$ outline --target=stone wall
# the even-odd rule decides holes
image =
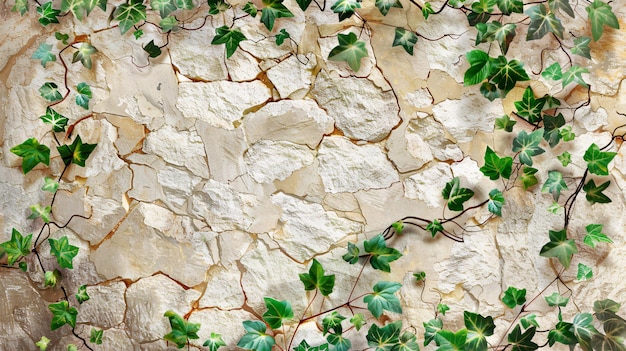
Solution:
[[[36,90],[46,81],[63,81],[62,65],[50,64],[46,70],[30,57],[41,42],[55,44],[54,31],[89,35],[97,50],[92,71],[68,62],[71,87],[84,80],[93,87],[93,117],[80,122],[74,131],[87,143],[98,143],[85,168],[73,167],[64,176],[52,213],[60,224],[75,214],[91,216],[49,233],[52,238],[67,236],[80,250],[72,271],[62,270],[66,290],[73,292],[85,283],[91,299],[79,306],[77,332],[87,335],[92,326],[104,330],[103,344],[95,350],[167,350],[163,335],[171,330],[163,312],[172,310],[202,324],[199,346],[213,332],[221,333],[231,350],[244,332],[241,321],[258,318],[264,311],[263,296],[290,301],[298,317],[310,301],[298,277],[315,257],[338,282],[329,302],[342,303],[359,269],[342,261],[348,243],[370,238],[403,216],[440,217],[445,203],[440,194],[446,182],[457,176],[481,198],[500,184],[487,180],[480,171],[486,146],[507,149],[511,136],[493,129],[495,119],[511,111],[526,87],[521,83],[505,99],[489,102],[473,87],[462,86],[466,62],[461,56],[472,48],[475,35],[459,11],[427,20],[406,0],[389,21],[410,25],[426,36],[439,37],[442,33],[457,34],[434,41],[420,40],[412,57],[390,43],[394,28],[378,24],[372,1],[364,1],[362,15],[371,21],[371,32],[363,33],[369,54],[355,74],[345,63],[325,60],[336,41],[334,35],[345,28],[331,11],[320,12],[313,6],[304,14],[293,1],[285,1],[297,17],[279,20],[298,44],[299,55],[290,43],[277,47],[272,40],[261,40],[266,30],[251,17],[239,25],[248,38],[230,59],[224,59],[224,46],[209,43],[221,20],[208,23],[200,30],[172,34],[165,56],[148,61],[140,45],[164,39],[147,25],[141,41],[115,30],[91,31],[107,26],[107,14],[97,10],[83,23],[66,18],[58,26],[42,28],[33,9],[23,17],[11,12],[12,0],[0,5],[1,29],[0,54],[0,156],[0,242],[10,239],[11,228],[36,235],[42,223],[28,219],[30,204],[50,202],[51,195],[39,191],[44,175],[59,176],[64,164],[54,150],[50,168],[38,167],[24,177],[18,158],[8,150],[32,136],[51,145],[52,136],[38,118],[47,106]],[[407,227],[405,234],[389,242],[405,255],[392,264],[392,274],[367,271],[363,285],[380,280],[400,281],[404,314],[388,314],[423,334],[422,323],[434,317],[434,306],[441,301],[452,308],[443,318],[448,328],[460,328],[464,309],[498,317],[495,343],[515,316],[499,299],[509,285],[526,288],[533,297],[548,285],[561,266],[538,254],[550,231],[562,228],[562,212],[548,213],[553,198],[536,187],[527,192],[517,187],[507,192],[503,215],[479,226],[490,214],[484,206],[459,219],[465,228],[463,244]],[[588,311],[597,298],[626,302],[626,262],[625,221],[626,153],[614,146],[618,154],[611,166],[610,206],[577,201],[569,235],[581,239],[588,223],[601,223],[615,243],[576,255],[571,267],[582,261],[594,268],[595,278],[578,284],[574,267],[562,274],[578,306]],[[617,112],[626,113],[624,78],[626,74],[625,30],[607,30],[602,42],[592,45],[593,61],[582,61],[591,72],[585,77],[591,86],[590,104],[567,117],[577,137],[576,148],[548,150],[537,162],[552,162],[563,150],[570,150],[574,164],[584,170],[583,154],[590,143],[607,144],[612,130],[626,121]],[[63,350],[69,342],[79,343],[67,326],[51,332],[47,304],[63,297],[58,289],[42,289],[42,276],[33,257],[28,258],[29,274],[0,267],[0,350],[32,350],[42,334],[52,339],[50,350]],[[529,71],[539,71],[544,41],[528,43],[516,37],[509,56],[524,60]],[[548,92],[574,106],[588,98],[584,88],[564,89],[542,79],[531,83],[539,95]],[[540,298],[529,307],[548,325],[557,313]],[[57,105],[59,112],[76,120],[86,113],[72,103]],[[316,335],[316,325],[310,322],[299,329],[296,340]],[[611,3],[618,18],[626,18],[626,5]],[[426,271],[426,285],[414,283],[413,272]],[[44,254],[44,263],[54,267],[55,260]],[[365,348],[364,339],[356,339],[355,349]],[[570,318],[577,311],[571,307],[563,313]],[[554,284],[543,295],[558,291]]]

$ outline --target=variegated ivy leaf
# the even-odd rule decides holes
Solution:
[[[560,231],[549,230],[550,241],[543,246],[540,251],[540,256],[551,258],[549,257],[557,258],[562,265],[567,269],[569,267],[573,254],[578,253],[578,250],[574,240],[567,238],[567,231],[564,229]]]
[[[262,0],[263,5],[265,6],[261,11],[261,18],[260,20],[270,32],[273,28],[275,19],[280,18],[288,18],[294,16],[292,12],[285,6],[283,4],[283,0]]]
[[[615,29],[619,29],[620,28],[618,20],[610,5],[600,0],[594,0],[593,3],[589,4],[586,8],[590,20],[592,25],[592,36],[594,41],[598,41],[603,34],[604,26],[605,25]]]
[[[45,68],[47,63],[56,61],[56,55],[51,52],[52,47],[53,46],[48,44],[42,43],[33,54],[31,57],[34,59],[38,59],[41,60],[41,65]]]
[[[160,27],[163,32],[177,31],[180,27],[178,25],[178,20],[173,16],[167,16],[160,21],[159,24]]]
[[[575,16],[574,12],[572,8],[569,3],[569,0],[548,0],[548,4],[551,11],[554,13],[559,9],[571,17],[574,18]]]
[[[574,82],[586,88],[589,86],[582,77],[582,73],[589,73],[588,69],[575,65],[573,65],[569,70],[563,73],[562,87],[565,88],[569,83]]]
[[[588,59],[591,59],[589,44],[591,42],[591,38],[586,36],[580,36],[582,37],[574,38],[573,43],[574,41],[574,47],[571,48],[571,52],[574,54],[584,57]]]
[[[562,190],[567,190],[568,188],[564,180],[561,172],[557,171],[548,171],[548,178],[542,187],[542,192],[548,192],[552,194],[554,201],[558,201],[560,194]]]
[[[561,21],[557,18],[553,12],[547,10],[546,6],[543,4],[537,4],[537,5],[530,7],[525,13],[529,16],[531,21],[528,28],[526,39],[529,40],[533,40],[540,39],[550,32],[563,40],[563,27]]]
[[[557,62],[555,62],[549,66],[543,71],[541,75],[546,79],[551,80],[560,80],[563,76],[560,64]]]
[[[41,188],[42,191],[47,191],[53,193],[55,193],[57,191],[59,184],[58,182],[49,177],[45,177],[44,179],[44,183]]]
[[[66,166],[72,163],[77,164],[78,166],[85,167],[85,162],[97,145],[98,144],[91,144],[83,143],[79,135],[71,145],[64,145],[57,147],[57,150],[62,157],[63,161]]]
[[[360,68],[362,58],[367,57],[368,55],[367,50],[363,41],[358,41],[356,34],[351,32],[347,34],[338,34],[338,39],[339,45],[333,48],[329,54],[328,59],[332,61],[346,61],[354,72],[358,72]]]
[[[523,4],[522,0],[498,0],[497,3],[498,7],[502,12],[502,13],[506,15],[510,15],[512,13],[523,13]]]
[[[34,205],[30,206],[31,214],[28,218],[28,219],[32,219],[41,218],[45,223],[49,223],[50,221],[51,206],[45,206],[45,207],[39,204]]]
[[[43,4],[37,8],[37,14],[41,17],[37,20],[44,26],[46,26],[49,24],[56,23],[60,23],[57,17],[62,11],[52,8],[52,1]]]
[[[61,10],[64,12],[70,12],[80,21],[82,21],[83,17],[86,10],[84,0],[62,0],[61,5]]]
[[[338,14],[339,22],[349,18],[353,15],[356,8],[361,8],[361,3],[356,0],[337,0],[331,7],[332,11]]]
[[[258,11],[256,7],[253,2],[250,2],[246,3],[242,9],[242,10],[250,15],[254,18],[257,15]],[[307,6],[308,8],[308,3]]]
[[[168,17],[170,13],[176,11],[177,7],[173,0],[151,0],[150,5],[153,10],[159,11],[160,17],[164,18]]]
[[[523,63],[517,60],[508,60],[503,56],[499,56],[498,58],[493,60],[493,74],[491,78],[492,82],[496,84],[499,89],[502,90],[504,95],[514,88],[517,82],[530,80],[530,79],[523,67]]]
[[[96,6],[100,8],[101,10],[106,12],[107,0],[83,0],[84,3],[84,7],[87,15],[89,15],[91,12]]]
[[[398,0],[375,0],[375,5],[379,10],[383,16],[386,16],[389,11],[392,7],[398,8],[402,8],[403,7],[400,1]]]
[[[510,43],[516,35],[516,25],[511,23],[504,24],[504,25],[497,21],[493,21],[488,23],[479,23],[475,25],[478,31],[476,40],[476,44],[486,42],[497,41],[501,49],[502,54],[506,55]]]
[[[58,90],[58,85],[52,82],[45,82],[38,90],[43,98],[51,102],[54,102],[62,99],[63,98],[61,94]]]
[[[83,107],[84,109],[88,109],[89,107],[89,102],[92,96],[92,93],[90,87],[86,83],[82,82],[76,86],[76,89],[78,94],[76,97],[76,104],[79,106]]]
[[[61,132],[65,131],[65,126],[66,128],[69,119],[65,117],[58,113],[50,107],[46,107],[46,114],[39,117],[43,122],[52,126],[53,132]]]
[[[398,27],[395,30],[395,35],[394,40],[392,46],[402,46],[405,50],[405,51],[411,55],[413,55],[413,51],[414,47],[418,40],[418,36],[414,32],[405,30],[404,28]]]
[[[113,13],[113,18],[119,22],[120,31],[122,35],[126,33],[132,27],[142,21],[146,19],[146,7],[143,3],[143,0],[130,0],[126,3],[118,6]]]
[[[175,0],[176,5],[179,9],[186,10],[190,10],[194,8],[194,5],[193,0]],[[207,1],[209,2],[209,5],[211,5],[211,1]]]
[[[83,42],[77,51],[73,55],[72,59],[72,63],[79,61],[88,69],[92,69],[92,60],[91,55],[98,51],[89,43]]]

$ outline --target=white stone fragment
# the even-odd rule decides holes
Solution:
[[[295,99],[303,99],[311,88],[313,72],[317,62],[314,55],[309,54],[308,56],[301,55],[303,57],[292,55],[267,71],[267,76],[274,86],[282,99],[290,98]]]
[[[207,122],[201,121],[197,121],[196,126],[201,137],[204,143],[205,150],[212,179],[220,182],[227,183],[245,173],[245,164],[243,159],[243,155],[248,146],[245,139],[241,128],[231,129],[225,129],[213,126]]]
[[[163,192],[164,200],[180,208],[184,207],[187,200],[191,195],[196,185],[198,185],[201,180],[201,178],[189,173],[173,167],[167,166],[157,172],[157,178]]]
[[[596,112],[592,110],[591,105],[586,105],[588,106],[583,106],[576,110],[576,114],[574,119],[574,123],[581,127],[590,132],[594,132],[603,127],[608,125],[608,114],[605,108],[598,108]]]
[[[326,191],[331,193],[346,192],[355,192],[359,190],[377,188],[385,188],[399,180],[398,174],[379,146],[375,145],[366,145],[358,146],[353,144],[346,137],[332,136],[324,139],[319,150],[318,158],[320,163],[320,172]]]
[[[80,312],[77,316],[77,323],[87,323],[95,326],[100,329],[104,328],[107,329],[117,326],[123,322],[124,315],[126,308],[125,296],[126,286],[123,282],[113,282],[107,285],[90,286],[86,288],[87,294],[91,297],[80,305]]]
[[[231,265],[224,268],[217,266],[208,273],[207,287],[199,303],[200,308],[209,307],[216,307],[223,310],[239,308],[243,306],[245,301],[245,297],[242,290],[240,281],[241,279],[241,274],[236,265]]]
[[[196,132],[188,131],[179,131],[170,125],[165,125],[164,127],[152,132],[148,134],[145,141],[143,150],[147,153],[152,153],[162,157],[165,161],[178,166],[184,166],[199,177],[208,178],[209,172],[205,157],[204,146],[201,139]]]
[[[426,88],[422,88],[415,91],[407,93],[405,98],[407,102],[408,102],[413,106],[417,108],[425,108],[430,106],[433,102],[433,98],[428,89]]]
[[[427,206],[433,208],[442,207],[444,203],[441,193],[446,183],[452,179],[451,167],[445,163],[436,163],[436,164],[428,168],[421,172],[415,174],[403,181],[404,189],[404,196],[413,199],[418,199],[424,201]]]
[[[388,150],[388,156],[400,172],[406,172],[416,170],[420,168],[425,164],[433,159],[433,156],[430,147],[422,138],[419,134],[407,132],[408,122],[404,122],[401,126],[393,130],[386,143],[386,147]]]
[[[275,180],[283,180],[290,176],[294,171],[312,163],[314,158],[312,152],[308,147],[285,141],[281,141],[261,140],[248,149],[244,156],[244,160],[246,164],[248,171],[252,178],[261,183],[271,182]]]
[[[463,154],[459,146],[452,142],[452,141],[445,137],[445,131],[441,123],[435,120],[430,114],[421,118],[410,120],[406,130],[406,134],[407,141],[410,140],[416,144],[413,145],[419,146],[419,139],[423,140],[430,146],[430,150],[435,159],[440,161],[459,160],[463,158]],[[419,149],[412,151],[420,154]]]
[[[231,80],[236,82],[251,81],[257,77],[261,71],[258,60],[249,53],[242,50],[236,50],[234,54],[230,58],[226,60],[226,65],[228,69],[228,73]]]
[[[252,215],[257,204],[257,200],[255,196],[248,194],[236,192],[231,186],[212,180],[207,181],[202,190],[194,192],[191,198],[191,205],[190,214],[203,218],[206,222],[214,231],[219,232],[229,230],[246,230],[252,223]]]
[[[157,172],[153,168],[142,165],[131,164],[130,167],[133,174],[132,181],[133,179],[132,187],[128,193],[129,197],[140,201],[151,202],[163,197],[162,190],[157,179]]]
[[[343,78],[334,78],[324,74],[319,74],[311,94],[315,98],[319,105],[326,109],[329,116],[335,119],[337,127],[348,137],[352,139],[371,141],[379,141],[389,134],[391,130],[400,120],[398,115],[399,109],[395,96],[392,92],[384,92],[368,79],[351,77]]]

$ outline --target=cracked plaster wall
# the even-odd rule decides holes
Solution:
[[[455,11],[425,21],[406,0],[404,10],[393,9],[387,20],[417,28],[428,37],[453,32],[459,37],[417,43],[414,57],[389,44],[394,29],[371,22],[372,33],[362,33],[369,54],[356,74],[344,63],[324,61],[337,40],[332,36],[343,27],[332,12],[321,12],[312,6],[304,15],[291,0],[285,1],[297,17],[277,21],[301,47],[297,58],[289,45],[276,46],[271,40],[258,41],[266,30],[253,18],[241,20],[241,29],[248,38],[230,59],[224,60],[224,47],[209,45],[218,21],[197,32],[172,34],[166,54],[148,64],[140,44],[161,38],[146,26],[146,36],[139,41],[110,29],[91,34],[91,42],[98,50],[92,71],[70,63],[70,86],[85,80],[92,88],[94,117],[79,124],[75,131],[86,142],[99,144],[85,168],[74,167],[66,174],[53,209],[54,217],[62,223],[73,214],[91,215],[90,220],[74,220],[68,228],[51,232],[53,239],[65,235],[80,249],[72,273],[62,270],[69,292],[86,283],[91,299],[79,307],[77,331],[86,333],[92,327],[105,329],[101,350],[167,350],[162,336],[170,330],[164,312],[171,309],[202,325],[199,342],[220,331],[231,350],[242,333],[241,321],[258,317],[263,310],[263,296],[290,300],[298,317],[309,302],[297,274],[305,271],[312,258],[317,258],[329,272],[336,273],[337,288],[329,301],[341,302],[359,268],[342,262],[346,242],[369,238],[397,219],[410,214],[433,219],[441,215],[441,189],[454,175],[483,198],[493,186],[479,171],[486,145],[503,150],[510,146],[510,137],[493,130],[494,119],[510,111],[525,87],[517,87],[503,100],[487,102],[474,87],[461,86],[466,62],[459,58],[472,47],[474,34]],[[433,317],[432,304],[441,300],[452,308],[443,319],[449,328],[460,325],[463,308],[498,317],[497,338],[513,315],[498,299],[509,285],[526,288],[532,297],[554,277],[556,265],[537,255],[549,229],[558,229],[562,217],[548,213],[551,195],[515,188],[507,193],[502,217],[466,234],[464,244],[412,231],[392,242],[405,256],[393,264],[392,274],[369,272],[362,284],[379,280],[401,281],[404,314],[399,317],[422,333],[421,323]],[[88,33],[105,25],[107,15],[96,10],[84,23],[64,19],[62,25],[41,28],[33,10],[21,18],[10,11],[12,0],[0,5],[3,39],[0,43],[0,229],[0,241],[7,240],[13,227],[26,234],[39,228],[37,223],[26,219],[28,205],[51,200],[38,189],[44,175],[59,175],[63,163],[54,153],[49,170],[39,167],[24,177],[10,148],[33,136],[47,144],[53,140],[38,118],[47,106],[36,90],[44,81],[61,81],[63,72],[58,62],[44,69],[30,57],[41,42],[55,44],[52,32]],[[626,155],[622,148],[611,166],[610,207],[577,201],[570,236],[582,237],[586,223],[605,223],[604,231],[616,242],[594,251],[583,250],[573,261],[595,266],[595,279],[578,285],[569,270],[565,275],[578,305],[588,308],[595,299],[609,298],[626,303],[626,270],[616,268],[626,264],[625,219]],[[582,155],[589,143],[605,144],[613,127],[625,123],[616,112],[626,112],[626,73],[625,30],[607,30],[602,43],[592,45],[593,61],[582,62],[590,69],[591,105],[568,117],[577,136],[576,149],[570,150],[575,167],[583,167]],[[51,332],[46,305],[62,297],[57,290],[40,290],[42,274],[1,269],[0,278],[0,350],[32,350],[42,334],[52,339],[50,350],[62,350],[67,343],[77,342],[67,327]],[[536,72],[542,43],[523,43],[517,35],[508,56],[521,59]],[[572,106],[586,98],[586,92],[571,87],[563,91],[540,78],[531,84],[538,95],[550,91]],[[70,102],[58,106],[59,112],[76,120],[85,112]],[[462,219],[470,227],[487,218],[485,207]],[[427,271],[426,291],[412,282],[412,272]],[[540,322],[555,317],[541,301],[536,303]],[[300,328],[297,338],[315,337],[316,327],[309,323]],[[380,17],[370,2],[365,2],[362,15],[374,21]],[[626,5],[611,3],[619,19],[626,18]],[[551,152],[556,156],[566,149],[561,145]],[[43,264],[55,265],[48,257]]]

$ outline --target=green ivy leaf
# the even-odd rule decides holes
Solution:
[[[334,334],[341,334],[343,330],[341,325],[342,321],[347,318],[341,315],[337,311],[333,311],[331,314],[327,314],[323,319],[322,323],[323,329],[323,335],[326,335],[332,329]]]
[[[520,323],[525,330],[531,326],[535,326],[537,328],[540,326],[536,320],[536,316],[535,314],[531,314],[526,316],[525,316],[520,319]]]
[[[591,41],[591,38],[586,36],[580,36],[582,37],[574,38],[573,43],[574,41],[574,45],[571,49],[571,53],[584,57],[588,59],[591,59],[590,50],[589,45]]]
[[[603,225],[601,224],[590,224],[585,227],[587,233],[584,238],[583,241],[585,244],[595,249],[597,243],[603,242],[608,243],[614,243],[606,234],[602,233]]]
[[[523,129],[513,141],[512,152],[519,152],[518,157],[520,162],[528,166],[532,166],[533,162],[532,157],[539,155],[545,152],[539,145],[541,141],[543,133],[543,128],[534,131],[529,134]]]
[[[351,32],[347,34],[338,34],[338,41],[339,45],[333,48],[329,54],[328,59],[332,61],[346,61],[354,72],[358,72],[363,58],[368,56],[367,50],[363,41],[358,41],[355,33]]]
[[[496,180],[501,177],[509,180],[511,174],[512,168],[512,158],[507,156],[508,157],[499,157],[488,145],[486,151],[484,158],[485,163],[480,169],[481,172],[492,180]]]
[[[50,247],[50,254],[56,257],[59,265],[63,268],[73,268],[72,261],[74,257],[78,254],[79,248],[70,244],[66,235],[57,240],[50,238],[48,240]]]
[[[2,243],[0,243],[0,247],[7,255],[7,260],[10,267],[18,260],[22,257],[27,255],[30,253],[31,247],[32,234],[23,237],[21,233],[14,228],[13,227],[11,238],[10,240]]]
[[[546,303],[550,306],[554,306],[565,307],[569,301],[569,298],[564,297],[558,293],[554,292],[550,295],[545,297],[545,299]]]
[[[263,0],[262,2],[265,6],[262,10],[260,22],[261,21],[270,32],[273,28],[275,19],[280,18],[286,18],[295,16],[288,8],[283,5],[283,0]]]
[[[385,310],[397,313],[402,313],[402,310],[400,302],[398,298],[394,293],[400,289],[402,285],[396,282],[390,282],[382,281],[375,284],[373,288],[373,292],[364,296],[364,301],[367,305],[367,307],[374,317],[379,318],[383,310]]]
[[[60,23],[57,17],[62,11],[52,8],[52,2],[50,1],[43,4],[36,9],[37,13],[41,17],[37,20],[44,26],[47,26],[48,24],[55,23]]]
[[[413,55],[413,51],[414,47],[418,40],[418,36],[412,31],[408,31],[400,27],[395,27],[395,35],[394,40],[392,46],[402,46],[405,50],[405,51],[411,55]]]
[[[46,336],[42,336],[39,341],[34,344],[42,351],[45,351],[50,341]]]
[[[569,267],[573,253],[574,254],[579,252],[573,239],[567,239],[566,229],[558,231],[549,230],[550,241],[541,248],[540,255],[548,258],[552,257],[557,258],[562,265],[567,269]]]
[[[269,297],[264,297],[265,304],[268,310],[263,314],[263,320],[266,321],[271,329],[277,329],[282,326],[283,319],[284,320],[293,318],[293,311],[291,305],[287,300],[279,301]]]
[[[181,28],[178,25],[179,23],[177,19],[173,16],[168,16],[164,18],[159,22],[159,25],[164,33],[177,31]]]
[[[503,298],[502,296],[502,301],[506,306],[510,308],[514,308],[519,305],[523,305],[526,301],[526,289],[517,289],[516,287],[510,286],[504,293]]]
[[[391,224],[391,226],[397,234],[402,235],[405,226],[404,223],[400,220]]]
[[[545,99],[546,103],[544,107],[544,109],[550,109],[558,107],[561,105],[561,101],[559,99],[547,94],[545,94],[543,98]]]
[[[415,334],[407,331],[405,331],[400,337],[399,342],[394,346],[393,351],[420,351],[419,345],[417,342],[417,338]]]
[[[476,44],[487,42],[495,41],[499,44],[502,54],[505,55],[508,51],[509,46],[516,34],[516,25],[511,23],[504,24],[504,25],[497,21],[493,21],[488,23],[477,23],[476,26],[478,33],[476,40]]]
[[[493,74],[491,79],[503,93],[505,95],[512,89],[514,88],[517,82],[530,80],[530,79],[523,67],[523,63],[517,60],[508,61],[505,56],[499,56],[494,62]]]
[[[510,15],[512,13],[523,13],[523,4],[522,0],[498,0],[497,5],[498,3],[498,7],[502,12],[502,13],[506,15]]]
[[[439,347],[436,351],[462,351],[466,350],[465,345],[467,339],[468,329],[461,329],[455,333],[451,331],[447,330],[440,330],[435,336],[435,341]]]
[[[602,192],[610,185],[610,181],[605,182],[597,187],[593,179],[591,179],[582,187],[586,194],[586,198],[591,204],[598,203],[609,203],[613,201]]]
[[[573,324],[571,323],[561,321],[556,324],[555,328],[549,331],[548,336],[548,342],[551,347],[557,342],[567,345],[573,345],[577,343],[577,339],[571,329]]]
[[[609,175],[608,169],[608,165],[613,159],[617,154],[616,152],[603,152],[594,142],[586,151],[583,157],[584,161],[586,161],[590,173],[603,176]]]
[[[126,33],[129,29],[136,25],[140,22],[146,20],[146,7],[143,3],[143,0],[128,0],[128,2],[124,4],[119,5],[115,10],[112,15],[115,20],[119,21],[119,25],[120,31],[122,35]]]
[[[493,101],[498,98],[502,97],[501,91],[498,89],[496,85],[490,82],[483,82],[481,85],[480,90],[481,94],[490,101]]]
[[[443,323],[441,319],[437,318],[436,318],[423,323],[425,330],[424,338],[425,338],[424,342],[424,346],[426,346],[430,344],[435,338],[437,334],[441,331],[443,327]]]
[[[351,264],[355,264],[358,261],[359,257],[359,250],[357,246],[350,242],[348,242],[348,247],[347,251],[349,251],[344,255],[342,256],[343,260]]]
[[[548,212],[555,214],[561,209],[561,206],[556,202],[554,202],[547,208]]]
[[[299,274],[299,279],[303,282],[305,290],[312,290],[319,289],[323,296],[327,296],[333,291],[335,280],[335,275],[325,275],[325,271],[321,264],[314,258],[312,264],[309,269],[309,273],[303,273]]]
[[[93,9],[97,6],[98,7],[103,11],[106,12],[106,8],[107,2],[109,0],[83,0],[84,3],[84,7],[87,15],[89,15]]]
[[[592,338],[600,335],[600,334],[593,325],[593,316],[589,313],[578,313],[574,318],[572,324],[572,330],[578,341],[583,351],[592,351],[591,342]]]
[[[76,104],[79,106],[83,107],[84,109],[88,109],[89,107],[89,102],[92,96],[92,92],[91,91],[90,86],[83,82],[80,82],[76,87],[77,92],[78,94],[76,97]]]
[[[493,6],[495,5],[496,1],[497,0],[478,0],[474,2],[473,1],[471,8],[473,13],[479,14],[484,13],[488,13],[488,14],[493,12]]]
[[[426,230],[430,232],[432,237],[434,238],[438,232],[442,232],[445,230],[444,229],[441,223],[436,219],[435,219],[427,225]]]
[[[148,55],[151,58],[155,58],[161,55],[162,51],[160,47],[154,43],[154,40],[152,40],[144,46],[143,49]]]
[[[513,126],[517,123],[515,120],[511,120],[509,116],[507,115],[503,115],[502,117],[496,118],[495,123],[495,128],[500,130],[504,130],[504,131],[509,133],[513,131]]]
[[[425,2],[423,6],[422,7],[422,14],[425,20],[427,20],[430,15],[435,13],[435,12],[430,2]]]
[[[542,187],[542,192],[548,192],[553,195],[554,201],[558,201],[561,191],[568,189],[566,184],[563,179],[561,172],[557,171],[548,171],[548,178]]]
[[[349,320],[351,324],[355,327],[358,332],[365,323],[365,318],[363,314],[357,313]]]
[[[22,17],[28,10],[28,0],[15,0],[15,4],[14,5],[11,9],[12,12],[19,12]]]
[[[404,8],[399,0],[375,0],[375,5],[379,10],[383,16],[386,16],[389,11],[392,7],[399,8]]]
[[[193,0],[175,0],[175,1],[177,8],[184,10],[189,10],[194,9],[194,5]],[[214,4],[213,0],[209,0],[208,3],[211,8],[213,8]]]
[[[536,123],[542,120],[541,113],[543,111],[546,100],[545,98],[535,98],[534,92],[530,86],[525,89],[521,102],[520,100],[513,103],[515,107],[518,115],[522,117],[527,118],[530,123]]]
[[[370,262],[373,268],[381,270],[385,272],[390,272],[390,268],[389,263],[399,259],[402,255],[399,251],[394,248],[388,247],[386,245],[385,238],[380,234],[378,234],[371,239],[364,241],[364,250],[371,255]]]
[[[41,188],[42,191],[47,191],[53,193],[55,193],[57,191],[59,184],[59,183],[51,178],[47,177],[45,177],[43,186]]]
[[[275,339],[270,335],[266,334],[266,326],[263,322],[259,321],[244,321],[243,326],[246,332],[238,342],[237,346],[248,350],[265,351],[271,351],[272,347],[275,343]]]
[[[478,84],[482,82],[489,77],[491,70],[491,59],[487,53],[481,50],[473,50],[466,53],[466,58],[470,66],[464,74],[464,85],[466,86]]]
[[[51,206],[47,206],[43,207],[42,205],[38,204],[30,206],[31,214],[28,218],[28,219],[32,219],[41,218],[45,223],[49,223],[50,222],[50,218]]]
[[[489,212],[501,217],[502,216],[501,211],[503,205],[504,205],[505,201],[504,197],[501,191],[497,189],[494,189],[490,191],[489,196],[490,199],[488,203],[488,208]]]
[[[90,342],[99,345],[103,344],[102,343],[103,330],[99,330],[94,328],[92,328],[90,334]]]
[[[237,48],[240,42],[247,40],[244,34],[238,30],[234,29],[230,29],[226,26],[221,26],[223,27],[216,28],[216,35],[213,39],[211,43],[212,45],[225,44],[226,50],[226,57],[229,58],[233,55]]]
[[[486,337],[493,335],[495,328],[492,316],[484,317],[482,315],[466,311],[464,311],[464,324],[468,331],[466,343],[466,350],[479,351],[488,351],[488,346]]]
[[[75,297],[79,303],[80,304],[90,299],[90,297],[87,292],[86,287],[86,285],[83,285],[79,287],[77,294],[75,294]]]
[[[437,306],[437,312],[440,314],[445,315],[446,312],[450,310],[449,306],[445,304],[441,303],[440,302]]]
[[[66,12],[71,12],[74,16],[74,17],[80,21],[82,21],[84,14],[86,10],[84,0],[62,0],[61,5],[61,11]]]
[[[45,99],[51,102],[54,102],[62,99],[62,94],[58,91],[58,87],[55,83],[51,82],[45,82],[38,90],[41,96]]]
[[[615,29],[619,29],[619,22],[612,9],[610,5],[603,2],[599,0],[594,0],[594,2],[585,7],[592,25],[592,34],[594,41],[598,41],[603,34],[604,26],[605,25]]]
[[[577,280],[582,281],[591,279],[593,276],[593,272],[591,268],[581,263],[578,264],[577,276]]]
[[[85,162],[97,145],[98,144],[91,144],[83,143],[79,135],[71,145],[64,145],[57,147],[57,150],[61,156],[65,165],[69,165],[70,163],[77,164],[78,166],[85,167]]]
[[[135,39],[136,40],[137,40],[142,37],[144,33],[143,30],[139,29],[140,30],[135,30],[133,33],[133,35]]]
[[[351,345],[351,341],[340,334],[329,334],[327,337],[327,341],[332,345],[334,346],[334,351],[346,351],[350,350]]]
[[[569,3],[569,0],[548,0],[548,4],[550,9],[553,13],[557,13],[555,12],[560,9],[568,15],[573,18],[575,18],[575,16],[574,12]]]
[[[55,38],[63,43],[64,45],[68,45],[68,43],[69,35],[63,33],[57,32],[55,32]]]
[[[328,351],[329,349],[329,344],[327,343],[317,346],[313,347],[309,345],[306,341],[307,340],[302,340],[300,344],[293,349],[295,351]]]
[[[563,167],[567,167],[571,162],[571,154],[567,151],[566,151],[561,154],[562,155],[557,156],[557,158],[561,163]]]
[[[227,346],[227,345],[224,341],[221,334],[216,333],[212,332],[210,338],[206,340],[203,344],[203,346],[208,347],[210,351],[215,351],[219,349],[219,348],[223,346]]]
[[[616,314],[619,310],[621,306],[620,304],[610,299],[604,299],[606,300],[595,301],[593,309],[596,315],[597,319],[604,322],[608,320],[616,317]]]
[[[582,73],[589,73],[588,69],[576,65],[572,65],[568,71],[563,73],[562,87],[565,88],[570,82],[575,82],[583,87],[587,88],[588,84],[584,80],[582,77]]]
[[[383,327],[378,327],[375,323],[371,326],[366,337],[369,346],[373,347],[377,350],[383,351],[384,350],[392,350],[399,341],[400,333],[402,326],[402,322],[401,320],[388,324]]]
[[[562,139],[566,142],[571,141],[575,139],[575,133],[571,132],[572,127],[571,125],[567,125],[560,129],[560,134]]]
[[[249,3],[246,3],[242,9],[242,10],[250,15],[254,18],[255,18],[258,12],[257,8],[256,7],[252,2],[247,2]],[[308,0],[309,2],[310,4],[310,0]],[[308,3],[306,6],[308,7]],[[304,8],[303,11],[305,10]]]
[[[169,16],[169,14],[173,12],[177,9],[176,5],[173,0],[151,0],[150,3],[152,9],[158,11],[159,11],[160,16],[161,18],[165,18]]]
[[[528,28],[526,39],[527,41],[540,39],[550,32],[556,35],[558,38],[563,39],[563,31],[564,29],[561,22],[551,10],[549,13],[544,4],[537,4],[537,5],[530,7],[525,13],[529,16],[531,21]]]
[[[55,330],[67,324],[74,328],[76,324],[76,318],[78,311],[74,308],[69,306],[69,303],[66,301],[62,301],[48,305],[49,310],[52,312],[53,316],[51,322],[51,330]]]
[[[40,163],[47,165],[49,165],[50,154],[50,150],[47,146],[39,144],[36,138],[29,138],[21,144],[15,146],[10,149],[11,152],[16,155],[23,158],[22,163],[22,170],[25,175]]]
[[[338,0],[331,6],[331,10],[335,13],[337,13],[340,21],[342,21],[349,18],[353,15],[356,8],[361,8],[360,2],[356,0]]]
[[[306,11],[306,10],[309,6],[312,0],[296,0],[297,5],[298,4],[302,11]]]
[[[64,132],[68,122],[68,118],[65,117],[58,113],[50,107],[47,107],[45,115],[39,117],[44,123],[52,125],[52,131],[57,132]]]
[[[528,328],[523,334],[518,324],[514,329],[508,336],[508,341],[512,346],[512,351],[533,351],[538,349],[538,345],[532,342],[532,337],[533,339],[536,330],[535,327]]]
[[[463,203],[469,200],[475,194],[472,190],[465,188],[460,188],[460,181],[458,177],[454,177],[451,181],[447,183],[442,192],[442,195],[445,200],[448,200],[447,203],[448,208],[452,211],[463,211]]]
[[[423,271],[419,271],[421,272],[415,273],[412,275],[416,278],[416,282],[419,282],[424,281],[426,277],[426,273]]]
[[[560,113],[556,116],[544,115],[544,133],[543,138],[549,143],[550,147],[554,148],[558,144],[561,139],[561,136],[559,128],[565,125],[565,120],[563,115]]]
[[[279,46],[283,44],[286,39],[290,38],[290,34],[283,28],[275,36],[275,41],[277,46]]]
[[[200,337],[196,334],[200,329],[201,325],[198,323],[192,323],[185,320],[179,315],[175,311],[169,310],[165,312],[164,316],[168,318],[170,323],[171,328],[171,332],[165,335],[164,334],[164,339],[172,342],[176,344],[179,349],[184,347],[188,343],[190,339],[197,339]]]

